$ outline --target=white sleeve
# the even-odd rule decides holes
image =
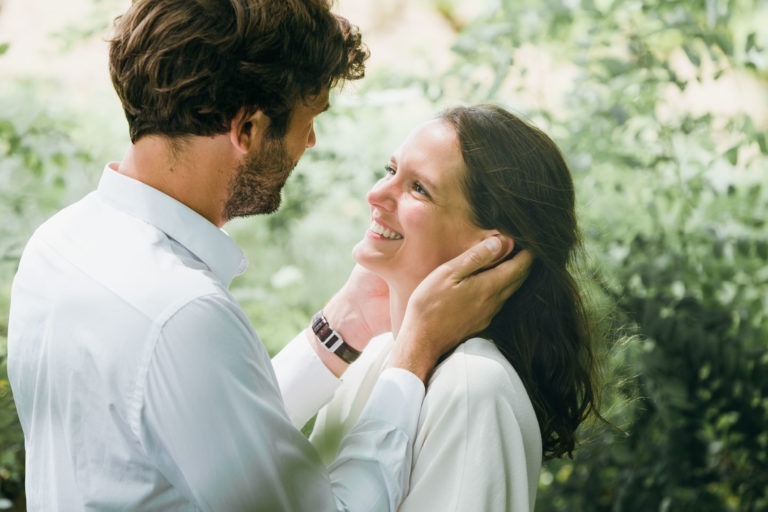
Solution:
[[[311,346],[307,337],[306,331],[302,331],[272,359],[272,363],[288,415],[295,427],[300,428],[304,426],[311,417],[315,415],[322,406],[330,400],[341,382],[325,365]]]
[[[208,296],[184,306],[162,327],[144,381],[138,438],[145,451],[171,484],[203,511],[279,510],[306,511],[344,510],[349,511],[394,511],[406,493],[415,427],[424,391],[420,380],[407,372],[391,371],[382,378],[358,424],[344,441],[340,455],[329,472],[305,437],[292,425],[286,413],[268,354],[253,332],[248,321],[236,306],[220,296]]]

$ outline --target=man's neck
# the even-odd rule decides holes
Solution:
[[[223,213],[234,171],[237,166],[225,136],[200,137],[196,136],[173,140],[160,136],[151,135],[143,137],[130,146],[118,168],[118,172],[144,183],[176,199],[220,227],[226,222]]]

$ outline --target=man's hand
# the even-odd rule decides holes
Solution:
[[[513,258],[493,266],[511,252],[514,243],[509,239],[495,236],[487,239],[437,268],[416,288],[409,301],[403,323],[399,331],[390,366],[404,368],[415,374],[426,383],[430,374],[439,358],[464,340],[486,328],[509,296],[523,284],[533,260],[531,253],[523,250]]]

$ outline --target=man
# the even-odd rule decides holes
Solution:
[[[360,269],[273,364],[227,286],[246,267],[244,255],[220,227],[233,217],[274,211],[279,205],[281,188],[304,150],[315,145],[314,117],[328,108],[328,90],[341,80],[361,78],[366,52],[355,29],[330,13],[327,0],[137,0],[117,22],[110,50],[110,72],[128,120],[132,144],[121,162],[107,164],[97,190],[53,217],[37,230],[26,248],[13,286],[9,330],[9,374],[25,436],[27,455],[27,497],[29,510],[212,510],[394,510],[407,490],[411,448],[427,376],[440,356],[470,334],[484,328],[497,307],[522,278],[526,264],[514,261],[474,275],[504,256],[506,243],[495,239],[437,270],[415,294],[398,338],[398,349],[335,463],[326,469],[292,421],[299,426],[330,398],[339,376],[371,336],[387,328],[378,308],[387,293]]]

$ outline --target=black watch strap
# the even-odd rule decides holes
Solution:
[[[316,312],[312,319],[312,330],[326,350],[330,351],[348,363],[352,363],[360,356],[361,352],[353,348],[344,341],[340,334],[331,327],[321,311]]]

